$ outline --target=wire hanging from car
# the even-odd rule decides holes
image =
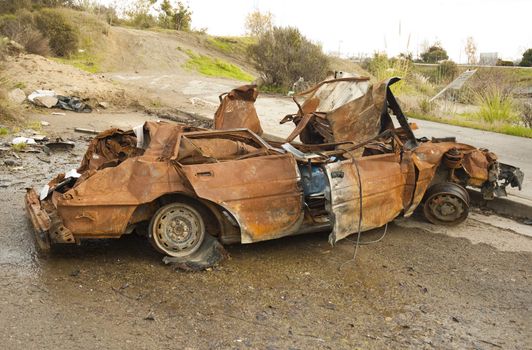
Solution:
[[[340,265],[339,269],[341,269],[343,266],[352,261],[355,261],[358,250],[360,244],[362,219],[363,208],[362,210],[362,185],[360,176],[360,172],[358,164],[354,156],[353,157],[348,151],[347,153],[351,158],[355,166],[357,173],[357,180],[359,192],[359,216],[357,234],[357,238],[353,255],[353,257]]]
[[[368,245],[377,243],[381,241],[386,235],[387,231],[388,223],[385,224],[384,232],[382,236],[376,240],[363,242],[360,241],[361,235],[362,215],[363,211],[362,206],[362,186],[359,167],[357,162],[354,156],[349,153],[347,153],[352,159],[356,169],[357,173],[357,180],[359,192],[359,217],[357,233],[357,238],[355,242],[355,246],[352,258],[346,261],[340,265],[339,270],[343,268],[343,266],[347,264],[356,260],[358,249],[360,245]]]

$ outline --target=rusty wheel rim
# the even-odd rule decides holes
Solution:
[[[429,189],[428,197],[425,202],[424,207],[424,213],[426,218],[431,222],[435,224],[450,225],[455,225],[464,221],[467,217],[469,209],[469,199],[466,191],[461,187],[453,183],[437,184],[433,189]]]
[[[200,214],[192,207],[188,205],[179,203],[173,203],[160,208],[152,220],[151,239],[157,249],[171,256],[178,257],[184,257],[190,255],[199,249],[204,238],[205,234],[204,224]]]
[[[428,204],[430,208],[431,214],[436,218],[441,221],[449,222],[453,222],[461,218],[465,211],[465,207],[463,202],[455,196],[450,194],[440,194],[442,195],[437,195],[431,198]]]

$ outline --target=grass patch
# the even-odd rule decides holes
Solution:
[[[8,129],[4,127],[0,127],[0,136],[4,136],[9,134],[9,129]]]
[[[417,119],[426,120],[446,124],[470,128],[487,131],[528,138],[532,138],[532,129],[524,126],[514,125],[503,123],[498,123],[488,124],[482,121],[458,118],[442,118],[425,114],[417,113],[408,113],[410,117]],[[467,114],[461,117],[468,117]]]
[[[262,93],[277,94],[286,95],[288,92],[288,88],[282,86],[272,85],[263,85],[259,87],[259,91]]]
[[[70,65],[82,70],[93,74],[98,73],[102,71],[99,62],[100,60],[96,57],[86,52],[82,52],[74,55],[68,58],[58,57],[51,57],[51,59],[57,62]]]
[[[476,116],[486,122],[491,124],[495,122],[505,122],[510,123],[518,121],[518,117],[517,117],[513,107],[513,103],[511,97],[501,92],[500,89],[492,88],[481,92],[482,93],[477,93],[477,99],[480,109]]]
[[[13,144],[12,143],[11,148],[15,151],[19,152],[25,150],[27,146],[27,144],[23,142],[24,143]]]
[[[253,44],[256,43],[256,39],[252,37],[217,37],[208,37],[207,42],[210,46],[219,51],[225,54],[231,55],[238,54],[246,54],[248,47]]]
[[[42,130],[42,126],[40,122],[41,121],[35,120],[31,121],[28,121],[25,126],[25,128],[31,129],[37,131],[38,131]]]
[[[190,58],[184,65],[185,69],[193,70],[207,76],[229,78],[249,82],[255,79],[254,77],[243,71],[239,67],[220,59],[214,59],[210,57],[199,54],[197,54],[190,50],[184,50]]]
[[[26,88],[26,84],[22,82],[17,82],[13,87],[15,88],[24,89]]]

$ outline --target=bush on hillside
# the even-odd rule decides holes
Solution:
[[[27,52],[44,56],[49,55],[50,51],[48,39],[41,34],[35,27],[33,17],[31,13],[27,11],[20,11],[13,15],[4,15],[0,16],[0,34],[7,37],[23,46]]]
[[[328,69],[328,58],[322,51],[321,47],[311,42],[302,35],[297,28],[289,27],[283,28],[275,26],[272,30],[265,33],[259,37],[257,43],[250,46],[249,51],[250,55],[254,62],[256,68],[263,76],[266,82],[276,86],[289,87],[302,76],[307,81],[318,81],[324,78]]]
[[[43,9],[37,14],[35,19],[37,27],[49,40],[49,45],[56,56],[67,57],[74,53],[78,50],[79,42],[79,32],[68,22],[67,18],[57,11],[52,9]]]

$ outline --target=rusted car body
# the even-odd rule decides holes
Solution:
[[[134,231],[146,232],[155,249],[182,262],[193,260],[216,243],[250,243],[303,233],[330,231],[329,240],[332,245],[351,234],[383,226],[400,215],[410,216],[422,201],[426,217],[433,223],[454,224],[463,221],[468,214],[469,200],[465,186],[482,188],[488,198],[494,193],[502,193],[506,185],[520,186],[522,175],[517,168],[499,165],[493,153],[453,141],[416,139],[390,90],[392,80],[373,86],[364,78],[346,78],[327,81],[295,98],[299,112],[284,118],[283,122],[294,121],[297,126],[287,142],[266,141],[248,127],[262,133],[253,105],[257,95],[255,86],[244,86],[224,96],[215,117],[216,131],[160,122],[149,122],[131,131],[109,130],[99,135],[91,142],[79,169],[68,176],[59,174],[39,194],[33,189],[27,189],[26,208],[36,230],[37,241],[45,249],[55,243],[74,243],[91,238],[116,238]],[[292,142],[298,135],[303,143]],[[397,120],[395,125],[390,110]]]

